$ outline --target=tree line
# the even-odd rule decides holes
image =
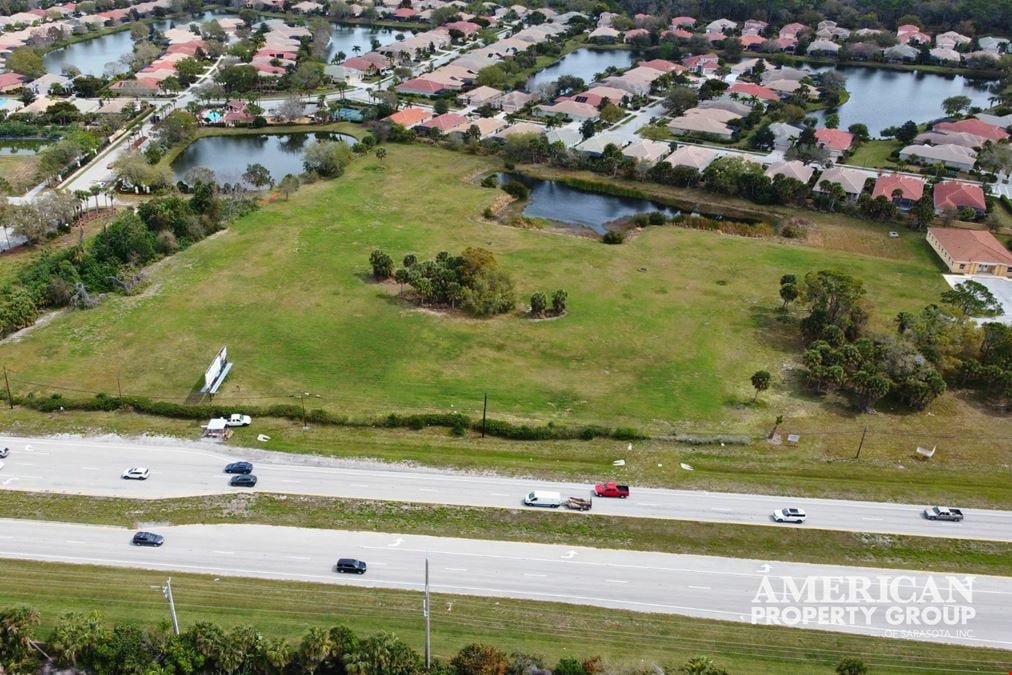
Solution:
[[[887,398],[908,409],[921,410],[952,386],[978,392],[997,409],[1007,411],[1012,401],[1012,327],[998,322],[975,323],[971,318],[1000,315],[1002,307],[984,285],[968,280],[941,294],[939,304],[931,304],[916,313],[902,312],[895,318],[895,334],[878,334],[867,330],[870,314],[863,283],[855,277],[836,271],[810,272],[800,279],[790,273],[781,277],[779,294],[785,309],[794,301],[804,302],[806,314],[797,325],[807,348],[803,355],[805,383],[820,396],[834,391],[847,397],[862,411],[870,411],[877,402]]]

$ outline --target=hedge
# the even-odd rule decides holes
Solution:
[[[168,418],[198,420],[227,416],[237,411],[236,407],[211,404],[183,404],[134,396],[115,397],[103,394],[88,398],[68,398],[56,393],[44,398],[30,394],[24,397],[14,397],[17,404],[43,412],[54,412],[62,410],[95,411],[107,411],[126,410]],[[651,437],[633,428],[623,427],[614,428],[592,425],[578,427],[558,426],[553,423],[537,426],[524,424],[518,425],[503,420],[487,419],[484,426],[485,434],[511,440],[592,440],[596,438],[608,438],[618,440],[645,440]],[[356,420],[320,409],[306,411],[305,420],[318,424],[339,426],[422,429],[429,427],[446,427],[461,436],[469,429],[475,432],[482,431],[482,421],[459,413],[414,414],[406,415],[392,413],[384,417],[366,420]],[[242,406],[243,412],[252,416],[269,417],[300,421],[304,418],[301,406],[293,404],[279,404],[265,407]],[[0,399],[7,400],[3,394]]]

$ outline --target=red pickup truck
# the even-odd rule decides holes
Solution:
[[[599,497],[604,497],[625,498],[629,496],[630,490],[628,486],[615,483],[616,482],[610,482],[606,483],[600,483],[595,486],[594,493]]]

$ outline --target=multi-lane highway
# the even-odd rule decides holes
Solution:
[[[225,464],[242,458],[254,461],[259,491],[365,499],[513,508],[521,506],[522,495],[534,489],[557,490],[564,495],[589,496],[591,485],[432,471],[340,461],[321,457],[209,446],[84,439],[36,439],[0,437],[0,445],[12,448],[0,475],[0,489],[139,498],[158,498],[225,493],[237,489],[228,487],[228,476],[222,473]],[[921,517],[925,504],[901,504],[643,488],[634,485],[630,499],[594,499],[593,513],[612,516],[642,517],[776,526],[769,515],[775,509],[791,506],[806,509],[809,521],[800,527],[881,533],[1012,541],[1012,512],[965,508],[966,518],[963,523],[931,522]],[[152,476],[146,481],[121,480],[121,471],[132,466],[148,467]]]
[[[1012,579],[993,577],[955,578],[964,590],[950,597],[946,575],[824,565],[609,550],[537,544],[247,525],[195,525],[151,528],[166,538],[162,548],[143,548],[130,545],[132,532],[123,528],[21,520],[0,520],[0,557],[184,572],[421,590],[424,560],[430,559],[433,592],[550,601],[745,622],[773,608],[787,618],[786,607],[825,613],[804,627],[872,635],[947,642],[972,646],[1012,649]],[[815,595],[786,603],[772,602],[770,592],[781,598],[785,577],[804,590],[806,583],[817,587]],[[333,567],[339,556],[365,560],[370,568],[364,576],[335,574]],[[862,611],[850,600],[852,580],[863,586],[869,598],[861,602]],[[910,620],[933,620],[936,611],[948,613],[949,623],[917,626]],[[933,583],[942,595],[923,593]],[[835,589],[826,594],[824,578]]]

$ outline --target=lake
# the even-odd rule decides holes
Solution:
[[[134,44],[128,29],[72,44],[62,49],[50,52],[43,57],[44,65],[48,72],[60,74],[65,66],[74,66],[84,74],[95,76],[124,72],[128,69],[119,62],[120,58],[132,52]],[[218,14],[212,11],[207,11],[188,17],[179,17],[155,21],[151,24],[160,32],[176,26],[184,26],[194,22],[201,23],[216,18],[235,17],[235,14]]]
[[[372,40],[376,39],[382,47],[393,42],[398,34],[406,34],[410,36],[410,32],[398,31],[386,28],[374,28],[366,26],[356,26],[335,24],[332,28],[331,39],[326,58],[329,63],[337,52],[344,52],[347,58],[351,58],[357,55],[354,50],[356,46],[360,48],[360,53],[365,53],[372,50]]]
[[[191,169],[202,167],[212,170],[218,182],[237,182],[249,164],[258,163],[267,167],[275,181],[290,173],[297,175],[303,172],[302,156],[305,147],[314,140],[341,140],[353,145],[357,142],[355,138],[344,134],[325,132],[300,132],[284,134],[267,134],[202,137],[190,144],[173,162],[171,166],[177,180],[181,180]]]
[[[51,141],[39,139],[4,139],[0,138],[0,156],[4,155],[8,156],[15,155],[34,155],[51,142]]]
[[[985,108],[989,106],[988,99],[991,95],[987,88],[988,81],[972,80],[960,75],[947,75],[880,68],[856,67],[839,67],[835,69],[846,77],[846,87],[851,97],[838,111],[840,119],[839,128],[844,129],[855,123],[865,123],[873,136],[878,135],[884,128],[901,125],[908,120],[923,123],[945,116],[940,103],[946,98],[959,95],[968,96],[975,105]],[[825,113],[821,111],[812,115],[821,124]],[[825,72],[829,67],[811,69],[816,73]]]
[[[681,213],[680,209],[650,200],[615,196],[584,191],[553,181],[534,178],[518,174],[499,174],[500,182],[504,183],[513,180],[523,183],[531,190],[522,213],[525,217],[540,218],[586,227],[601,235],[608,231],[607,224],[620,219],[630,218],[636,215],[660,211],[670,218]],[[685,207],[691,211],[705,215],[696,208]]]
[[[587,48],[582,48],[569,53],[559,61],[530,77],[526,83],[527,91],[533,91],[538,85],[555,82],[562,75],[567,75],[579,77],[589,84],[597,73],[603,72],[610,66],[625,69],[631,67],[635,58],[634,54],[627,50],[606,50]]]

